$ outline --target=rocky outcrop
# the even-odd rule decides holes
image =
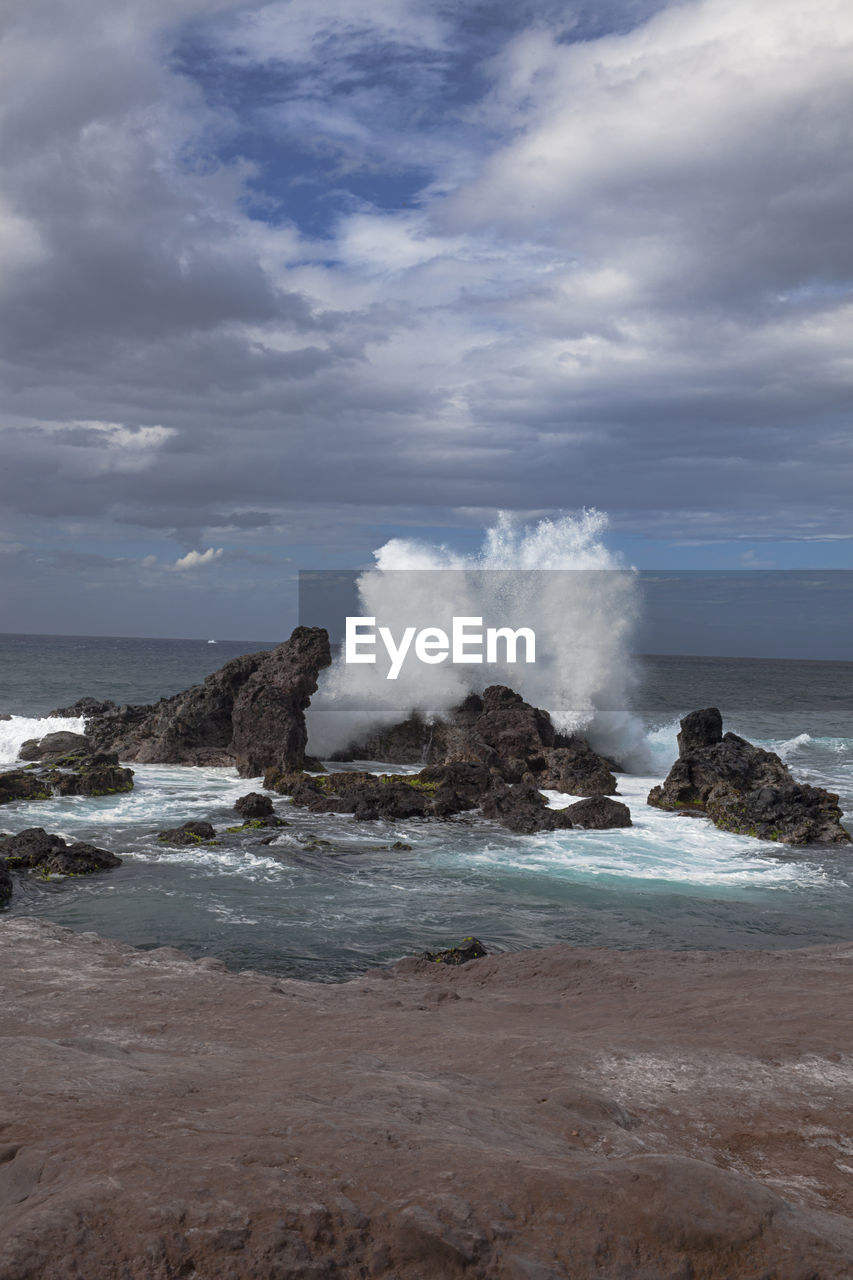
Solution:
[[[13,887],[12,878],[8,870],[4,860],[0,856],[0,909],[6,906],[11,899]],[[0,836],[0,843],[3,839],[2,834]]]
[[[18,759],[24,761],[38,761],[65,756],[72,753],[93,754],[93,745],[84,735],[63,731],[46,735],[40,739],[30,739],[24,742],[19,750]]]
[[[159,832],[157,838],[160,843],[178,846],[192,846],[213,840],[216,836],[216,832],[213,826],[206,821],[190,820],[180,826],[172,829],[166,829]]]
[[[53,875],[84,875],[121,866],[121,859],[116,855],[85,842],[76,842],[69,844],[60,836],[48,833],[42,828],[31,828],[14,835],[0,837],[0,857],[4,862],[6,868],[33,870],[44,876]]]
[[[445,719],[428,723],[415,713],[397,725],[380,729],[332,758],[336,760],[377,760],[400,764],[445,765],[458,762],[484,763],[511,783],[525,782],[538,788],[554,789],[582,797],[616,793],[615,764],[596,753],[581,737],[557,734],[547,712],[528,703],[506,686],[489,686],[482,695],[472,694]]]
[[[133,790],[133,770],[119,765],[117,756],[111,753],[91,752],[87,749],[79,749],[65,755],[54,755],[49,748],[40,758],[46,761],[45,768],[30,764],[23,769],[0,772],[0,805],[17,800],[43,800],[55,796],[99,796],[124,793]],[[73,737],[77,735],[57,734],[58,738]],[[30,755],[36,749],[31,746]]]
[[[35,773],[27,770],[10,770],[0,772],[0,806],[20,800],[42,800],[50,798],[51,792],[50,786]]]
[[[235,811],[246,820],[258,819],[273,815],[273,805],[270,798],[257,792],[252,792],[239,798],[234,805]]]
[[[53,714],[85,717],[87,736],[98,749],[116,752],[124,760],[150,763],[205,765],[235,765],[243,776],[261,775],[267,767],[302,768],[306,742],[304,712],[317,685],[318,674],[331,660],[327,633],[323,629],[298,627],[285,643],[273,650],[236,657],[197,686],[152,705],[126,706],[86,698]]]
[[[290,797],[293,804],[317,813],[347,813],[360,820],[446,819],[479,808],[483,815],[520,834],[577,827],[610,827],[631,825],[627,806],[605,798],[581,801],[563,808],[550,808],[541,792],[531,782],[506,783],[499,773],[482,762],[460,761],[440,766],[429,766],[415,775],[379,775],[358,770],[315,776],[302,772],[280,773],[272,770],[264,777],[264,786]]]
[[[704,812],[719,828],[784,844],[845,843],[852,839],[842,825],[838,796],[823,789],[797,783],[778,755],[764,750],[731,732],[723,734],[721,713],[714,707],[691,713],[681,721],[681,731],[678,736],[679,756],[664,782],[650,791],[648,803],[659,808],[680,812]]]
[[[231,746],[240,776],[259,776],[272,767],[284,770],[301,768],[305,759],[307,736],[304,714],[317,687],[318,673],[332,662],[327,632],[320,628],[297,627],[288,642],[274,650],[241,688],[234,702],[232,717],[233,735]]]

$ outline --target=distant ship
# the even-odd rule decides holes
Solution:
[[[212,639],[209,639],[207,643],[210,644],[215,644],[217,643],[216,640]]]

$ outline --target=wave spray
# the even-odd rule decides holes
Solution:
[[[468,555],[409,539],[393,539],[374,552],[375,566],[362,572],[357,583],[361,612],[400,634],[408,627],[447,626],[454,616],[480,617],[489,625],[533,628],[536,635],[537,662],[498,666],[406,663],[396,680],[387,680],[384,666],[347,664],[341,655],[323,675],[308,713],[309,750],[321,757],[366,737],[370,730],[402,720],[416,709],[428,720],[445,715],[469,693],[496,683],[507,683],[532,704],[546,709],[560,732],[583,732],[598,749],[614,755],[630,769],[642,769],[644,733],[626,705],[633,677],[629,651],[639,603],[637,576],[601,541],[608,517],[595,509],[523,526],[505,514],[486,532],[480,551]]]

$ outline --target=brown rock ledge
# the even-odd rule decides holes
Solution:
[[[0,1275],[4,1280],[289,1280],[335,1278],[526,1280],[770,1280],[828,1280],[853,1275],[853,1014],[849,997],[853,943],[782,953],[625,953],[557,947],[483,959],[453,970],[413,960],[338,986],[239,975],[168,949],[148,953],[37,921],[15,918],[0,922],[0,966],[4,988],[0,1046]]]

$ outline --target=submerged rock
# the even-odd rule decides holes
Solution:
[[[453,966],[458,966],[489,955],[485,946],[476,938],[472,936],[467,936],[457,946],[432,952],[428,951],[423,953],[422,958],[428,961]]]
[[[722,733],[722,719],[718,708],[706,708],[684,717],[678,737],[679,755],[663,784],[657,786],[649,793],[648,803],[663,810],[705,812],[720,829],[787,844],[846,843],[852,839],[842,825],[838,796],[825,790],[796,782],[779,756],[765,750],[732,733]]]
[[[60,836],[48,833],[42,828],[30,828],[17,834],[0,838],[0,857],[5,861],[5,867],[35,870],[41,874],[84,875],[121,866],[121,858],[109,851],[98,848],[86,842],[76,842],[69,844]]]
[[[189,820],[180,826],[172,829],[168,829],[158,832],[157,838],[161,843],[182,846],[196,845],[214,839],[216,835],[214,827],[206,821]]]

